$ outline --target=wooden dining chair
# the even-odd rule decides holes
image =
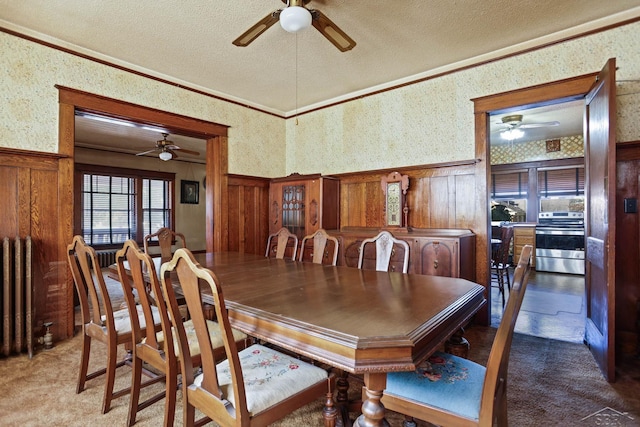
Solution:
[[[289,258],[293,260],[296,260],[298,245],[298,237],[283,226],[280,230],[273,234],[269,235],[267,245],[265,256],[267,257],[280,259]]]
[[[500,426],[507,426],[507,379],[509,358],[514,329],[528,282],[531,267],[532,245],[525,245],[515,271],[512,290],[490,351],[486,367],[465,359],[449,354],[438,352],[433,355],[414,372],[395,372],[387,374],[387,383],[381,402],[387,409],[438,425],[475,426],[491,426],[495,422]],[[406,420],[403,426],[408,427],[417,425],[411,420]]]
[[[116,369],[126,364],[128,359],[116,361],[118,347],[127,345],[131,347],[133,341],[128,308],[119,309],[114,311],[109,293],[106,287],[95,250],[90,246],[86,244],[82,236],[76,235],[67,249],[67,257],[80,303],[82,322],[82,352],[76,393],[83,392],[86,382],[99,376],[106,374],[105,388],[102,407],[102,413],[108,413],[112,400],[130,393],[130,387],[113,392]],[[94,339],[107,346],[107,356],[106,367],[91,373],[87,372],[92,343]],[[143,315],[140,310],[137,315]]]
[[[511,244],[513,237],[513,226],[503,226],[501,229],[500,239],[501,241],[499,246],[495,253],[495,257],[491,260],[492,282],[495,281],[502,297],[502,303],[505,304],[505,281],[507,286],[507,290],[511,291],[511,282],[509,269],[511,268],[511,264],[509,260]]]
[[[167,280],[172,272],[176,273],[194,324],[196,336],[202,353],[201,373],[195,376],[193,361],[188,351],[188,344],[184,328],[175,327],[182,353],[186,356],[181,358],[183,377],[183,398],[185,405],[183,425],[194,426],[195,408],[220,426],[266,426],[322,396],[327,399],[331,397],[331,376],[323,369],[259,344],[254,344],[239,352],[234,340],[221,285],[213,272],[200,266],[188,249],[178,249],[171,261],[161,266],[162,287],[168,301],[173,288]],[[215,302],[214,306],[224,343],[226,361],[216,355],[207,332],[209,327],[205,321],[200,284],[210,290]],[[180,314],[177,306],[173,305],[169,311],[174,323],[178,321]],[[328,426],[335,422],[335,411],[332,420],[327,419]]]
[[[171,426],[174,422],[178,376],[180,369],[178,362],[181,352],[168,311],[168,306],[157,275],[153,260],[150,255],[141,251],[134,240],[128,240],[116,255],[116,263],[128,307],[140,306],[144,315],[140,322],[131,312],[136,309],[130,309],[131,326],[133,334],[132,383],[128,419],[128,426],[135,424],[137,412],[165,397],[164,426]],[[165,391],[148,398],[145,402],[139,402],[141,388],[153,382],[151,380],[142,385],[143,366],[150,366],[162,374],[159,378],[165,380]],[[181,316],[180,321],[188,339],[188,349],[196,367],[200,365],[200,351],[195,334],[192,320],[183,320]],[[222,339],[218,325],[213,320],[207,320],[207,326],[210,333],[210,339],[217,354],[224,354]],[[238,346],[244,347],[248,336],[234,329],[233,334]],[[160,319],[161,331],[150,326],[156,317]]]
[[[338,249],[339,247],[338,238],[328,235],[324,229],[319,229],[311,235],[305,236],[302,240],[299,261],[303,262],[308,261],[318,264],[329,264],[335,266],[337,263]],[[305,251],[307,248],[307,241],[311,243],[309,250]]]
[[[395,238],[389,231],[382,231],[375,237],[363,240],[360,246],[358,265],[358,269],[366,268],[370,260],[369,252],[367,250],[368,245],[375,244],[375,257],[370,257],[375,260],[375,270],[380,271],[395,271],[395,265],[391,262],[400,260],[402,263],[402,272],[406,274],[408,270],[409,252],[409,246],[407,242],[403,240]],[[403,254],[397,255],[396,251],[397,246],[401,248]]]
[[[162,227],[154,233],[144,236],[143,242],[144,252],[154,256],[150,253],[151,247],[151,243],[153,240],[157,240],[159,245],[161,260],[164,262],[172,258],[173,252],[173,245],[175,241],[182,247],[186,248],[186,238],[182,233],[176,232],[166,227]]]

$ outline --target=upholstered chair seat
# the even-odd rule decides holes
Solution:
[[[385,390],[385,394],[402,398],[424,404],[474,420],[479,420],[480,404],[486,368],[472,361],[453,355],[441,352],[436,352],[413,372],[396,372],[387,374],[387,386]]]
[[[113,312],[115,329],[117,333],[131,333],[131,321],[129,317],[129,311],[126,307]],[[141,328],[146,328],[146,323],[144,315],[143,316],[142,306],[138,305],[136,307]],[[160,323],[160,315],[156,306],[152,307],[153,316],[155,323],[158,324]],[[102,316],[104,321],[107,317]]]
[[[315,385],[319,382],[327,379],[327,372],[323,369],[259,344],[255,344],[239,352],[239,358],[244,379],[247,409],[251,417],[306,389]],[[236,406],[228,360],[224,360],[216,366],[219,384],[224,396],[232,405]],[[204,374],[201,374],[194,379],[194,384],[201,386]]]

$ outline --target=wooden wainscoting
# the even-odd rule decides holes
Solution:
[[[71,193],[58,187],[64,172],[61,165],[67,157],[54,154],[4,148],[0,148],[0,200],[2,200],[2,219],[0,223],[0,236],[17,237],[30,235],[32,239],[32,279],[34,300],[33,305],[35,315],[33,319],[34,334],[36,339],[44,334],[43,322],[53,322],[51,329],[55,340],[69,337],[73,331],[73,313],[67,310],[73,290],[69,277],[64,250],[67,240],[63,230],[71,228],[72,209],[64,201]]]
[[[617,350],[624,354],[640,354],[640,293],[638,282],[640,275],[640,213],[625,212],[625,199],[637,200],[640,189],[640,141],[632,142],[618,143],[616,147],[617,168],[616,221],[616,333]]]
[[[340,205],[340,227],[382,227],[384,223],[384,194],[381,188],[381,178],[394,171],[409,176],[410,183],[407,198],[409,208],[408,226],[418,228],[444,228],[473,229],[477,228],[476,214],[475,161],[440,164],[415,166],[390,170],[383,170],[334,175],[340,179],[341,196]]]

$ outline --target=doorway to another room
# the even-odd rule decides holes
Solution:
[[[534,107],[492,112],[490,116],[491,211],[492,242],[500,242],[500,230],[504,227],[512,227],[515,236],[509,242],[509,275],[513,278],[513,268],[517,263],[523,244],[533,244],[535,253],[530,279],[516,327],[516,332],[544,338],[580,343],[584,340],[586,314],[584,268],[584,181],[583,100],[568,100]],[[491,284],[491,325],[497,327],[502,319],[503,303],[510,295],[505,280],[503,296],[498,285],[495,271],[492,267]]]

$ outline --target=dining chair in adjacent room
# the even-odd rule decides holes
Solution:
[[[157,239],[160,250],[160,255],[163,262],[168,261],[173,256],[173,245],[176,241],[177,246],[187,248],[185,236],[182,233],[176,232],[166,227],[162,227],[154,233],[144,236],[143,242],[144,252],[153,256],[154,254],[150,253],[151,249],[151,242]]]
[[[164,426],[171,426],[174,422],[178,376],[180,369],[178,361],[181,354],[178,341],[168,311],[168,302],[165,298],[151,256],[140,249],[134,240],[128,240],[116,255],[116,263],[128,307],[141,307],[144,317],[139,321],[131,312],[137,309],[130,310],[131,328],[133,333],[132,372],[131,395],[127,425],[132,426],[136,421],[137,412],[165,397]],[[142,384],[143,366],[149,366],[162,375],[158,377],[165,380],[165,390],[148,398],[145,402],[140,402],[140,389],[152,382],[150,380]],[[200,353],[192,321],[179,318],[187,337],[189,351],[196,367],[200,365]],[[207,325],[213,345],[218,354],[223,354],[221,334],[217,323],[207,319]],[[233,330],[234,338],[239,341],[238,345],[242,346],[247,337],[243,333]],[[151,326],[157,317],[160,321],[161,331]]]
[[[324,229],[319,229],[312,234],[305,236],[302,240],[299,261],[303,262],[308,261],[318,264],[329,264],[334,266],[337,264],[337,260],[339,245],[338,238],[328,235]],[[306,248],[308,242],[310,242],[309,248]]]
[[[497,286],[502,297],[503,306],[505,302],[505,281],[507,286],[507,290],[511,291],[511,282],[509,269],[510,269],[512,265],[509,259],[511,244],[513,237],[513,226],[503,226],[501,229],[500,239],[501,241],[499,247],[495,253],[495,257],[491,260],[492,282],[495,279]]]
[[[414,372],[394,372],[387,374],[387,383],[381,402],[387,409],[438,425],[475,426],[507,425],[507,383],[508,365],[514,329],[528,282],[531,267],[532,245],[525,245],[514,273],[513,286],[502,319],[495,336],[487,362],[486,367],[466,359],[440,352],[435,353]],[[417,425],[411,420],[406,420],[403,426],[408,427]]]
[[[196,408],[220,426],[267,426],[297,409],[320,398],[328,399],[331,395],[332,377],[323,369],[259,344],[254,344],[239,352],[235,343],[221,284],[213,272],[200,266],[188,249],[178,249],[171,261],[162,265],[161,272],[163,291],[168,294],[172,291],[172,285],[165,280],[175,271],[191,315],[202,355],[201,373],[194,375],[193,361],[188,352],[188,342],[183,328],[175,327],[182,353],[186,356],[181,357],[183,393],[185,404],[183,426],[193,426]],[[211,293],[226,352],[225,358],[216,356],[211,343],[202,305],[201,285]],[[176,322],[181,314],[175,305],[170,308],[171,319]],[[166,295],[167,301],[172,299]]]
[[[117,362],[118,346],[132,345],[131,325],[128,308],[114,310],[99,264],[95,250],[90,246],[86,244],[82,236],[76,235],[67,249],[67,257],[80,303],[82,322],[82,352],[76,394],[84,390],[86,382],[106,373],[105,388],[102,407],[102,413],[109,412],[112,400],[130,393],[130,388],[113,392],[116,369],[128,363],[127,358]],[[107,356],[106,367],[88,374],[88,365],[93,339],[107,346]]]
[[[280,259],[289,258],[296,261],[296,259],[298,244],[298,237],[283,226],[282,228],[275,233],[268,236],[267,246],[265,256],[271,258],[275,258]]]
[[[375,270],[380,271],[395,271],[395,263],[401,262],[402,268],[402,273],[407,273],[408,269],[409,255],[409,246],[407,242],[401,239],[397,239],[389,231],[382,231],[373,238],[365,239],[361,242],[358,263],[358,268],[368,268],[367,263],[372,265],[375,261]],[[371,257],[368,248],[370,246],[375,246],[375,257]],[[400,255],[396,251],[399,247],[402,252]]]

